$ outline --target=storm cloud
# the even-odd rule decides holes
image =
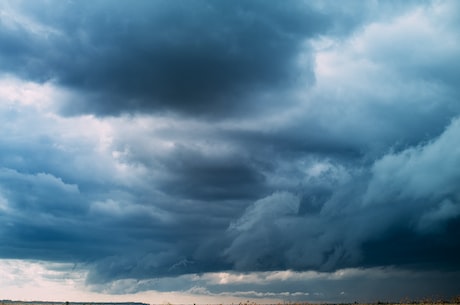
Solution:
[[[69,273],[76,272],[87,288],[117,294],[154,290],[164,292],[179,291],[204,296],[231,296],[305,300],[336,301],[373,300],[371,294],[355,291],[352,286],[372,278],[373,285],[386,287],[378,298],[395,289],[382,278],[402,283],[406,278],[447,297],[457,292],[448,282],[459,277],[460,187],[460,112],[458,80],[460,10],[456,1],[355,2],[299,1],[280,3],[261,1],[140,1],[134,2],[90,1],[6,1],[0,5],[0,253],[1,259],[38,260],[44,264],[61,263]],[[407,285],[408,296],[423,297],[423,291]]]
[[[221,114],[243,107],[252,95],[265,90],[279,90],[302,78],[308,83],[313,83],[312,63],[308,64],[309,68],[301,72],[296,65],[296,58],[306,39],[327,31],[331,26],[331,17],[324,18],[323,13],[301,2],[294,2],[290,5],[270,4],[260,1],[213,2],[209,1],[196,1],[192,3],[185,1],[139,1],[135,4],[121,3],[114,5],[106,1],[98,1],[94,3],[84,2],[76,4],[38,3],[24,6],[30,17],[46,26],[40,27],[13,19],[2,35],[2,39],[8,48],[2,49],[2,57],[8,61],[4,69],[16,71],[16,67],[21,66],[20,75],[35,81],[54,81],[69,88],[79,91],[82,95],[65,105],[65,110],[70,113],[93,112],[101,115],[135,111],[171,110],[183,112]]]

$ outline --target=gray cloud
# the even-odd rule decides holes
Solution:
[[[353,2],[346,6],[323,2],[291,2],[286,6],[267,2],[141,1],[135,4],[100,2],[37,2],[2,3],[0,37],[0,118],[3,123],[0,132],[0,252],[2,257],[74,262],[89,270],[86,284],[116,293],[153,289],[168,291],[176,284],[184,291],[215,295],[232,291],[261,297],[305,292],[298,282],[253,285],[248,291],[240,284],[221,286],[202,279],[189,285],[182,283],[195,276],[231,271],[253,273],[282,270],[321,271],[330,275],[345,268],[374,268],[383,266],[406,270],[403,277],[411,278],[412,273],[458,271],[460,209],[459,204],[459,152],[456,145],[460,129],[455,67],[460,49],[458,42],[458,15],[455,2]],[[352,283],[363,282],[361,275],[340,286],[330,285],[335,295],[352,290]],[[316,279],[308,296],[319,301],[321,279]]]
[[[149,290],[153,290],[165,292],[178,291],[192,293],[198,296],[214,296],[222,298],[230,296],[245,300],[265,298],[286,301],[303,301],[307,299],[312,301],[331,302],[376,302],[387,299],[390,294],[393,302],[409,299],[414,300],[421,300],[427,295],[435,296],[444,295],[446,300],[455,296],[456,288],[455,283],[458,279],[458,273],[416,272],[391,268],[371,268],[367,269],[342,269],[332,273],[304,272],[280,271],[282,272],[228,273],[209,273],[202,275],[183,275],[178,277],[143,280],[120,280],[107,284],[91,286],[96,291],[104,290],[116,294]]]
[[[76,91],[77,95],[62,106],[62,111],[67,114],[94,113],[101,115],[117,115],[124,112],[176,111],[187,114],[204,115],[209,118],[243,114],[257,106],[259,112],[267,107],[266,101],[259,105],[253,103],[260,94],[274,93],[301,85],[311,86],[314,82],[314,64],[308,39],[322,35],[344,36],[380,10],[382,16],[398,9],[402,11],[411,5],[382,4],[379,8],[353,1],[348,8],[331,2],[323,3],[296,1],[281,5],[262,1],[236,1],[228,2],[196,1],[192,3],[185,1],[138,1],[134,4],[116,3],[101,0],[96,2],[65,3],[51,2],[20,3],[3,5],[5,11],[0,39],[3,46],[0,56],[4,59],[1,69],[38,82],[51,81]],[[288,101],[283,97],[284,102],[277,101],[268,107],[283,108]],[[298,66],[300,51],[302,67]]]
[[[299,211],[300,198],[291,194],[270,196],[250,206],[240,219],[231,226],[229,234],[238,231],[231,246],[227,250],[228,257],[240,270],[299,269],[317,268],[327,270],[364,263],[370,258],[369,263],[373,265],[384,265],[390,262],[414,266],[458,268],[457,260],[449,254],[460,246],[448,229],[456,231],[459,219],[457,176],[456,165],[458,151],[449,149],[457,135],[459,120],[455,120],[439,138],[419,147],[411,148],[395,154],[386,155],[375,162],[370,173],[358,175],[350,173],[351,180],[345,179],[341,184],[337,185],[330,196],[323,197],[321,207],[301,215]],[[436,247],[425,245],[436,235]],[[311,195],[305,198],[314,206],[318,204]],[[392,243],[395,251],[382,249]],[[276,207],[276,213],[271,213],[271,207]],[[325,172],[332,169],[322,166]],[[382,257],[373,252],[381,251]],[[369,184],[362,180],[368,178]]]
[[[66,104],[65,111],[70,113],[93,112],[100,114],[117,114],[121,112],[163,110],[172,110],[189,113],[227,114],[244,106],[251,93],[263,90],[276,90],[305,77],[307,82],[313,82],[311,67],[305,73],[296,68],[296,56],[306,38],[325,32],[331,23],[329,18],[300,1],[285,5],[268,4],[264,2],[225,2],[199,1],[193,2],[139,1],[134,5],[100,1],[90,4],[85,2],[77,4],[45,3],[25,6],[26,16],[56,31],[39,35],[28,26],[19,23],[4,31],[1,38],[7,47],[1,54],[9,63],[3,68],[33,80],[52,80],[84,94]],[[22,66],[24,70],[17,70],[16,66]]]

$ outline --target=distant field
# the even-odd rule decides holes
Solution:
[[[318,304],[325,305],[441,305],[454,304],[452,305],[460,304],[460,300],[448,301],[419,302],[418,301],[410,302],[387,302],[365,303],[319,303],[315,302],[309,303],[301,303],[297,302],[272,304],[245,303],[221,304],[174,304],[170,303],[164,304],[152,304],[133,302],[113,302],[115,303],[107,302],[70,302],[38,301],[11,301],[7,300],[5,301],[1,301],[0,305],[314,305]]]
[[[119,302],[115,303],[105,302],[65,302],[43,301],[20,301],[2,300],[1,302],[0,300],[0,305],[151,305],[149,304],[137,302]]]
[[[149,304],[137,302],[119,302],[115,303],[103,302],[65,302],[43,301],[20,301],[2,300],[1,302],[0,300],[0,305],[151,305]]]
[[[293,302],[289,303],[271,304],[274,305],[310,305],[314,304],[329,305],[395,305],[439,305],[456,304],[460,304],[460,296],[450,300],[444,300],[434,301],[430,300],[422,301],[418,301],[390,302],[362,303],[299,303]],[[114,303],[104,302],[58,302],[48,301],[50,302],[42,301],[21,301],[1,300],[0,305],[193,305],[191,304],[173,304],[169,303],[165,304],[151,304],[136,302],[118,302]],[[236,302],[230,305],[270,305],[268,304],[260,304],[253,302],[244,302],[237,304]],[[201,304],[204,305],[226,305],[224,304]]]

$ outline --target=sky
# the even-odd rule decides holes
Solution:
[[[148,303],[229,303],[249,300],[257,302],[362,302],[430,298],[450,298],[460,294],[460,69],[460,1],[374,1],[152,0],[118,1],[6,0],[0,2],[0,299],[76,301],[140,301]]]

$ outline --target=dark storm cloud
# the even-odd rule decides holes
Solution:
[[[122,278],[146,278],[154,274],[158,276],[233,269],[244,270],[310,269],[329,270],[351,266],[393,264],[435,268],[456,266],[455,254],[459,246],[455,236],[444,228],[457,229],[455,197],[458,153],[442,154],[458,135],[458,122],[454,121],[436,141],[379,159],[369,171],[355,168],[357,164],[325,161],[319,156],[304,159],[290,159],[287,168],[282,154],[268,166],[247,168],[239,164],[250,163],[242,159],[235,164],[236,156],[217,158],[208,152],[206,159],[196,150],[179,147],[166,159],[151,157],[150,172],[161,168],[163,175],[172,177],[169,181],[154,177],[147,179],[147,183],[169,195],[163,198],[154,192],[126,186],[97,187],[89,174],[85,179],[60,172],[68,181],[78,180],[80,185],[92,184],[81,195],[78,188],[48,174],[22,174],[9,170],[4,170],[3,195],[16,215],[23,214],[22,218],[7,216],[5,223],[13,224],[4,231],[4,256],[92,261],[95,265],[88,281],[101,282]],[[34,143],[35,149],[61,158],[62,153],[53,144],[56,139]],[[255,195],[245,184],[253,185],[260,194],[283,188],[288,192],[275,193],[259,200],[250,200]],[[56,171],[51,165],[39,158],[34,160],[34,171],[47,168]],[[228,177],[211,178],[215,167],[227,168]],[[13,147],[5,153],[4,163],[25,147]],[[231,184],[232,194],[221,193],[223,180]],[[433,238],[438,241],[435,252],[424,246]],[[392,243],[401,247],[392,251],[379,252]],[[434,164],[447,170],[431,174]],[[268,173],[272,176],[268,180],[252,177]],[[38,213],[45,213],[44,217],[35,217],[33,223],[26,220]],[[409,177],[426,177],[430,180],[413,180]],[[45,255],[49,249],[54,249],[53,257]],[[405,189],[407,198],[398,198]],[[110,171],[101,173],[107,180]],[[208,166],[211,177],[205,175]],[[258,156],[263,160],[268,157],[262,154]],[[233,193],[246,195],[237,198]],[[283,184],[284,178],[291,183]],[[255,148],[245,147],[256,152]]]
[[[456,270],[460,267],[455,255],[460,249],[456,236],[460,211],[454,198],[459,198],[456,183],[458,152],[442,153],[458,135],[458,119],[449,125],[441,136],[431,142],[393,154],[389,154],[375,161],[370,169],[363,168],[355,163],[317,162],[319,159],[303,160],[296,165],[304,167],[304,173],[298,169],[282,168],[282,163],[273,164],[277,169],[271,168],[272,179],[277,175],[276,185],[272,180],[265,181],[265,188],[285,188],[285,192],[275,192],[255,201],[224,201],[225,195],[211,198],[201,197],[207,201],[189,200],[183,203],[168,203],[159,205],[174,215],[174,221],[161,234],[166,238],[163,250],[166,254],[133,256],[128,253],[98,262],[89,279],[95,282],[116,278],[145,278],[150,274],[165,275],[234,269],[244,271],[281,270],[285,269],[334,271],[340,268],[367,266],[393,265],[411,269],[444,269]],[[175,155],[174,160],[192,167],[193,163],[186,157]],[[193,185],[199,187],[201,181],[208,181],[197,174]],[[283,184],[283,175],[288,176],[295,186]],[[136,245],[138,254],[157,248],[149,249]],[[180,196],[193,197],[194,193],[178,192]],[[434,165],[445,170],[436,172],[430,168]],[[168,185],[162,185],[162,190],[168,190]],[[144,223],[144,227],[147,231],[150,224]]]
[[[221,298],[231,296],[244,299],[251,298],[274,298],[286,301],[303,301],[307,300],[321,302],[351,303],[355,301],[373,303],[383,300],[394,302],[408,299],[413,300],[424,300],[428,295],[432,298],[443,297],[445,301],[456,297],[459,274],[454,272],[416,272],[390,268],[348,269],[343,269],[333,273],[303,272],[284,271],[274,272],[234,273],[236,272],[213,273],[144,280],[121,280],[106,284],[95,284],[90,287],[95,291],[105,290],[115,294],[152,290],[164,292],[177,291],[192,293],[198,296],[215,296]]]
[[[459,151],[447,148],[458,138],[459,125],[456,119],[440,137],[429,143],[394,154],[390,154],[375,162],[371,172],[349,173],[351,180],[347,178],[336,186],[329,196],[319,197],[320,202],[314,202],[315,197],[307,196],[304,200],[311,205],[320,207],[300,214],[300,206],[303,194],[277,193],[256,202],[246,210],[242,217],[231,225],[228,232],[234,240],[226,253],[237,269],[244,270],[297,269],[301,270],[310,268],[324,270],[364,265],[372,266],[394,264],[410,268],[459,268],[458,260],[452,253],[459,251],[460,245],[455,235],[458,230],[460,218],[460,209],[457,202],[459,196],[457,163]],[[336,175],[328,168],[319,179],[331,180]],[[333,181],[326,181],[325,185],[331,185]],[[305,188],[315,184],[310,182]]]
[[[254,199],[264,192],[264,177],[252,160],[247,160],[242,156],[228,156],[228,157],[204,155],[198,151],[190,149],[178,147],[173,153],[169,155],[165,163],[172,175],[168,180],[162,182],[162,189],[175,196],[182,196],[186,198],[207,200],[232,199]]]
[[[383,266],[416,270],[458,270],[460,213],[459,202],[459,152],[455,145],[460,137],[458,89],[455,85],[455,64],[458,60],[458,15],[455,2],[368,2],[347,2],[346,7],[325,2],[292,2],[280,4],[264,1],[156,1],[129,3],[103,1],[66,3],[65,2],[22,2],[2,6],[0,37],[1,79],[0,128],[0,255],[5,258],[26,258],[74,262],[89,268],[88,285],[99,286],[143,280],[147,287],[168,291],[178,275],[226,271],[320,270],[330,274],[338,269]],[[206,289],[184,285],[184,290],[215,294],[224,293],[226,289],[205,281]],[[281,294],[286,286],[254,286],[262,295],[271,291]],[[225,287],[234,291],[244,288],[236,284]],[[61,117],[63,109],[74,116]]]
[[[300,85],[309,87],[314,83],[313,63],[310,47],[306,40],[320,35],[331,34],[339,36],[346,35],[379,10],[391,12],[397,9],[403,10],[412,5],[383,4],[376,9],[373,5],[351,2],[346,7],[330,2],[323,3],[296,1],[285,3],[270,3],[263,1],[173,1],[137,1],[133,3],[112,2],[100,0],[95,2],[38,2],[6,5],[0,34],[2,70],[29,79],[42,82],[50,80],[76,91],[76,96],[68,100],[62,110],[67,114],[92,113],[107,115],[126,112],[161,111],[178,111],[182,113],[204,114],[209,117],[228,115],[236,111],[241,115],[254,108],[254,101],[259,93],[275,92]],[[256,107],[261,110],[270,107],[286,105],[288,99],[269,105],[265,102]],[[301,52],[303,67],[297,66]]]
[[[369,269],[346,269],[331,273],[301,273],[287,272],[284,279],[282,272],[273,272],[257,273],[252,279],[222,283],[215,281],[209,281],[203,286],[207,287],[206,293],[219,295],[231,291],[242,297],[246,291],[248,297],[271,297],[277,297],[287,301],[301,301],[306,299],[314,301],[333,302],[376,302],[380,300],[390,300],[396,302],[409,298],[413,300],[420,299],[427,295],[443,295],[447,298],[455,296],[456,290],[455,282],[459,277],[459,273],[418,272],[403,271],[391,268],[373,268]]]
[[[101,114],[116,114],[127,111],[143,111],[171,109],[182,112],[224,114],[245,105],[251,92],[283,88],[305,77],[308,84],[313,82],[311,66],[305,74],[296,67],[296,58],[305,39],[324,32],[330,27],[332,16],[327,16],[302,2],[298,1],[282,4],[253,1],[216,2],[210,1],[139,1],[132,3],[98,1],[73,3],[45,2],[22,5],[32,19],[56,31],[48,33],[32,33],[27,25],[17,24],[10,29],[3,27],[1,38],[4,46],[1,55],[4,60],[2,69],[37,81],[52,80],[80,92],[81,96],[77,97],[66,106],[66,111],[71,113],[90,112]]]

